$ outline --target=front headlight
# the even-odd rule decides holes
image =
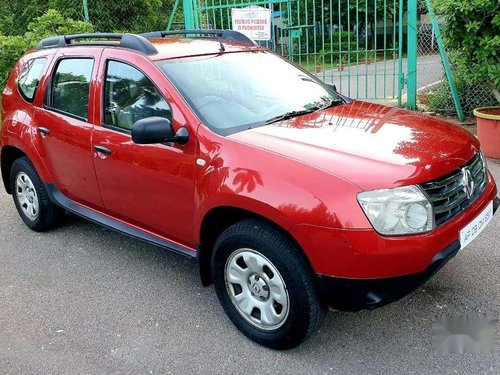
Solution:
[[[396,235],[421,233],[434,229],[434,215],[432,205],[418,186],[409,186],[397,188],[362,192],[358,194],[357,199],[363,210],[376,231],[384,235]]]

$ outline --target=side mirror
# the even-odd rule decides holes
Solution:
[[[171,123],[168,119],[161,117],[149,117],[136,121],[133,125],[131,134],[133,142],[139,144],[152,144],[166,142],[176,142],[183,145],[186,144],[189,138],[189,134],[186,128],[181,128],[174,134]]]

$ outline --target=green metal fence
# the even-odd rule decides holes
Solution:
[[[96,32],[131,32],[136,33],[164,29],[193,28],[218,28],[231,29],[231,9],[258,5],[272,10],[272,39],[262,43],[310,71],[326,82],[335,84],[340,91],[353,98],[379,100],[391,105],[404,104],[409,108],[427,108],[433,111],[456,115],[460,119],[472,115],[472,108],[490,105],[496,102],[488,88],[480,82],[467,82],[453,64],[449,65],[440,39],[438,22],[445,23],[444,19],[436,21],[432,16],[426,0],[179,0],[49,0],[38,1],[8,0],[0,3],[0,64],[0,83],[23,50],[13,51],[12,46],[26,31],[28,25],[50,9],[56,9],[63,17],[90,22]],[[458,82],[455,88],[451,79],[452,72]]]
[[[406,1],[400,0],[242,0],[183,0],[186,28],[218,29],[231,29],[231,9],[258,6],[268,7],[271,11],[271,40],[260,43],[289,59],[317,76],[326,82],[335,84],[340,91],[353,98],[370,99],[395,99],[400,103],[405,82],[411,87],[411,73],[415,73],[416,53],[413,54],[411,63],[406,57],[404,52],[408,37],[415,37],[415,44],[410,47],[416,50],[416,8],[414,14],[404,12]],[[412,24],[411,20],[406,18],[406,14],[415,18],[413,25],[413,35],[406,32]],[[408,97],[408,101],[416,99]]]

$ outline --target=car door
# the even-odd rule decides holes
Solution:
[[[168,82],[159,70],[148,59],[131,52],[110,50],[104,51],[100,76],[102,81],[100,104],[100,126],[96,126],[93,133],[94,163],[102,198],[107,213],[132,224],[185,245],[194,246],[190,240],[193,236],[194,183],[194,167],[196,143],[193,129],[187,124],[173,99],[166,88]],[[182,126],[187,126],[191,137],[186,145],[180,145],[175,143],[142,145],[134,143],[131,138],[131,130],[135,121],[152,116],[157,116],[169,118],[175,131]]]
[[[41,138],[39,152],[59,189],[69,198],[92,207],[101,207],[102,203],[93,164],[93,155],[91,142],[92,130],[93,106],[89,104],[89,97],[94,88],[94,82],[97,71],[97,67],[102,49],[98,48],[85,48],[85,53],[64,49],[57,54],[50,69],[51,73],[44,82],[45,91],[43,106],[35,109],[33,116],[33,121]]]

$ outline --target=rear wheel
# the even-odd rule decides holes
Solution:
[[[46,231],[58,226],[62,221],[64,214],[64,210],[59,207],[54,205],[50,200],[43,184],[34,167],[27,157],[23,157],[14,161],[12,166],[10,175],[11,189],[15,205],[20,216],[27,226],[33,230],[41,232]]]
[[[248,219],[235,224],[223,232],[216,243],[214,251],[213,268],[214,283],[220,302],[232,322],[248,337],[259,344],[276,349],[286,349],[295,347],[311,335],[321,324],[325,311],[319,299],[313,275],[304,257],[292,242],[272,225],[260,220]]]

